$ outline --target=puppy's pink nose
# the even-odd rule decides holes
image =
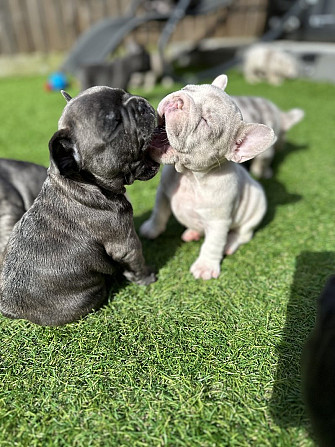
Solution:
[[[183,100],[181,98],[177,97],[176,98],[172,98],[166,105],[166,109],[170,110],[181,109],[183,108],[184,104]]]

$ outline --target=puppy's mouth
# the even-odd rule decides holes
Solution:
[[[158,124],[155,129],[150,143],[150,147],[158,150],[164,153],[168,150],[171,146],[169,142],[166,130],[166,124],[165,115],[161,115],[163,116],[158,116]]]
[[[149,153],[152,159],[160,163],[167,164],[174,163],[176,156],[176,151],[172,147],[169,141],[166,129],[166,122],[165,113],[160,116],[159,114],[157,119],[158,123],[153,133],[149,147]]]

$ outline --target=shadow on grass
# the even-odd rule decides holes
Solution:
[[[306,252],[301,253],[296,260],[296,267],[287,308],[286,319],[282,338],[277,348],[278,352],[278,363],[273,391],[269,406],[272,417],[276,424],[284,428],[302,426],[310,430],[310,426],[304,406],[301,385],[301,357],[305,343],[315,323],[317,301],[328,277],[333,274],[335,262],[335,252]]]
[[[183,227],[177,222],[172,214],[168,222],[166,230],[156,239],[152,240],[148,240],[140,236],[140,238],[142,245],[144,257],[148,265],[153,266],[157,273],[168,261],[172,257],[179,246],[182,245],[181,235],[183,231]],[[139,229],[143,222],[149,218],[151,214],[151,210],[139,216],[134,216],[135,229],[139,235]]]
[[[289,156],[294,152],[302,150],[306,150],[309,146],[305,144],[294,144],[288,141],[286,141],[282,149],[277,151],[276,152],[272,166],[274,174],[275,176],[278,171],[279,166],[284,162],[285,158]]]
[[[300,150],[304,150],[308,147],[305,145],[297,145],[287,142],[286,141],[284,148],[276,153],[272,166],[273,172],[273,177],[270,179],[263,179],[260,181],[265,190],[268,202],[268,208],[267,213],[259,229],[269,224],[274,219],[277,206],[292,203],[296,203],[302,199],[302,195],[288,192],[286,188],[276,177],[279,167],[291,153]]]

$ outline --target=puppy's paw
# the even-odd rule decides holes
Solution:
[[[201,237],[201,235],[200,233],[196,231],[191,229],[188,229],[184,231],[181,237],[181,239],[185,242],[195,241],[199,241]]]
[[[217,262],[210,261],[199,259],[197,259],[193,264],[190,269],[191,272],[196,279],[199,279],[208,280],[212,278],[218,278],[218,277],[220,273],[220,264]]]
[[[154,239],[158,237],[165,229],[166,228],[162,228],[153,222],[153,220],[149,219],[142,224],[139,230],[140,235],[148,239]]]
[[[157,277],[155,273],[153,272],[151,273],[145,277],[137,281],[136,280],[136,284],[140,285],[145,286],[157,281]]]
[[[157,277],[155,273],[153,272],[151,268],[147,267],[145,271],[140,275],[130,271],[124,271],[123,274],[128,280],[138,285],[148,285],[156,281],[157,281]]]

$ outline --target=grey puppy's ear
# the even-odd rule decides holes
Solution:
[[[71,138],[70,133],[68,129],[61,129],[56,132],[52,137],[49,142],[50,159],[58,169],[60,174],[66,177],[79,172],[81,168],[80,158],[75,144]]]
[[[61,93],[63,97],[64,97],[67,102],[69,102],[72,98],[66,91],[62,90],[61,89]]]

